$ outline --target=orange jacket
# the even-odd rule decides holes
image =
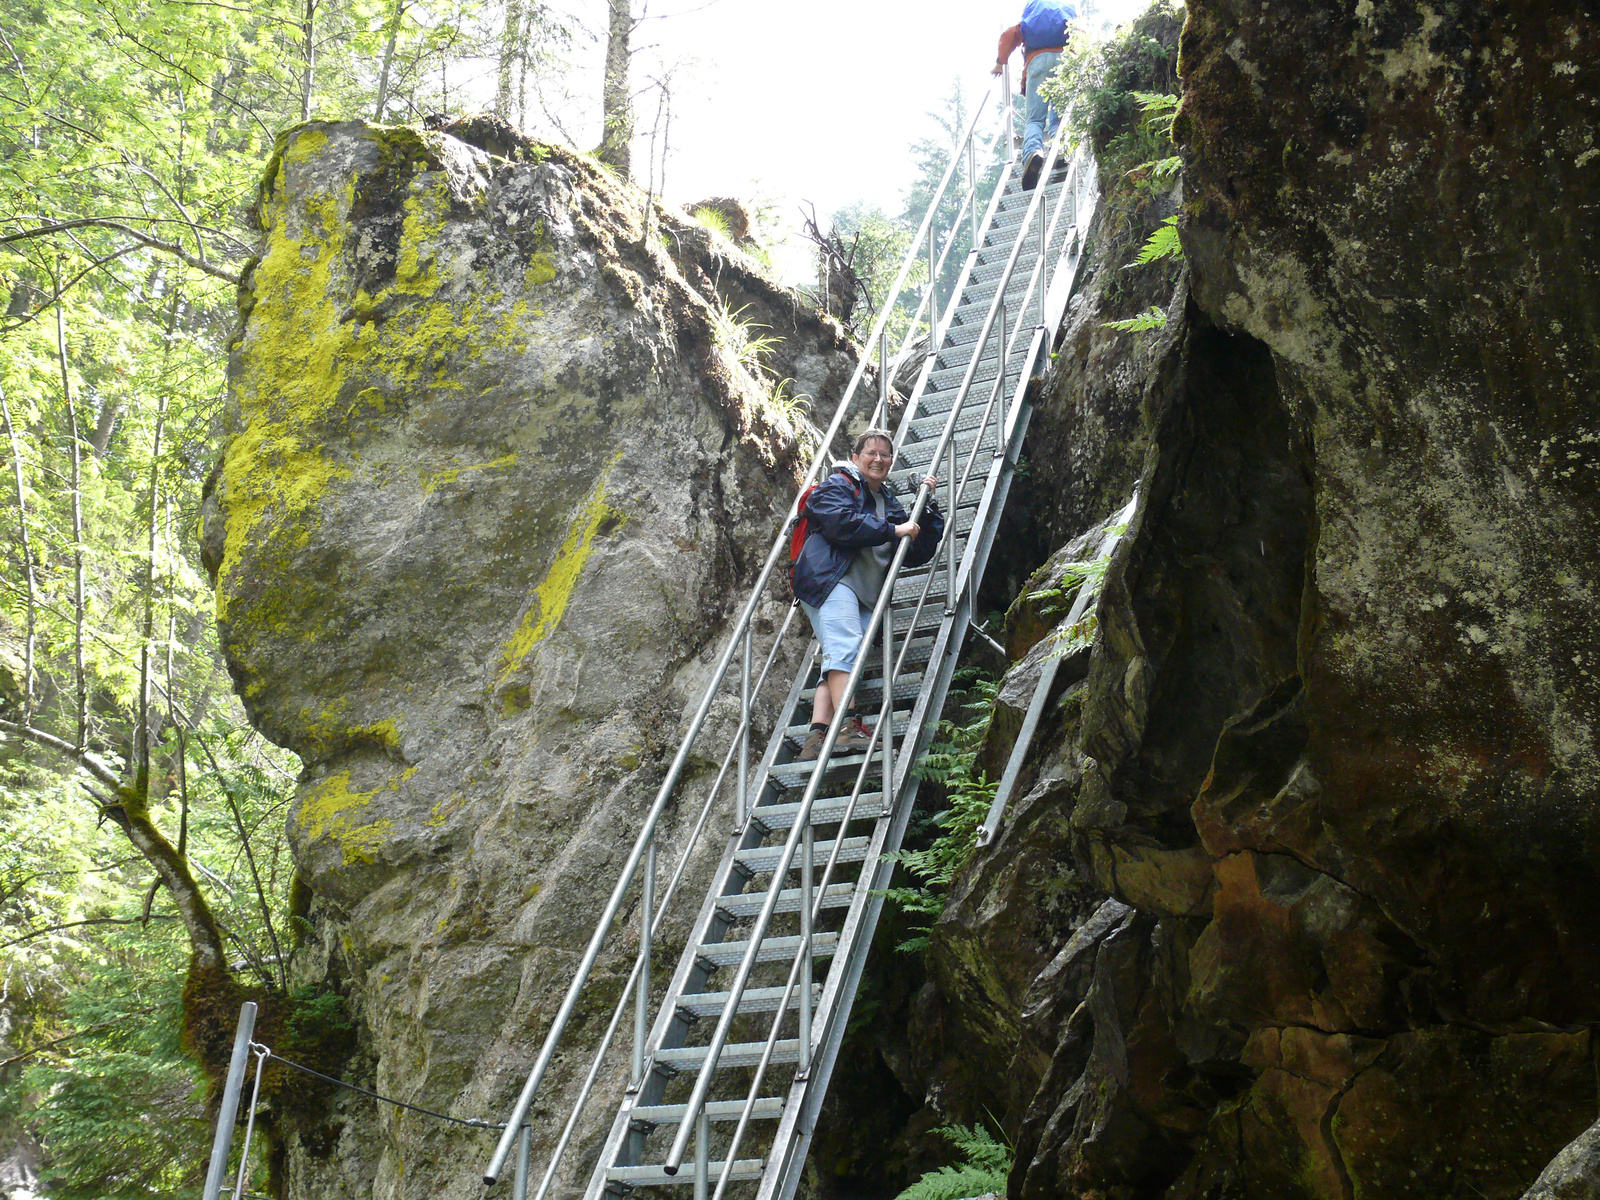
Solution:
[[[1000,37],[997,55],[997,65],[1003,65],[1015,51],[1024,45],[1020,22],[1003,31]],[[1027,66],[1037,55],[1054,50],[1059,51],[1064,49],[1064,42],[1062,46],[1050,47],[1040,47],[1028,50],[1025,56],[1019,91],[1026,93]]]

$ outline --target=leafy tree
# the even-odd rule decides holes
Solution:
[[[236,287],[255,248],[251,214],[260,172],[280,131],[308,117],[410,120],[460,109],[485,61],[506,80],[506,99],[521,113],[523,83],[562,28],[535,0],[194,0],[15,0],[0,30],[0,527],[0,819],[8,833],[0,860],[0,1137],[28,1130],[42,1143],[50,1196],[149,1196],[190,1188],[207,1140],[196,1084],[215,1076],[241,996],[257,994],[284,1038],[309,1037],[292,1018],[334,1003],[292,990],[296,938],[287,910],[293,875],[282,828],[297,763],[250,732],[217,653],[210,588],[193,539],[203,482],[220,449],[226,347],[236,322]]]

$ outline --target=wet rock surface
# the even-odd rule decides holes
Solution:
[[[315,122],[286,134],[261,190],[263,251],[242,292],[244,319],[230,365],[230,442],[207,494],[205,536],[229,667],[254,723],[306,763],[289,823],[304,917],[296,980],[339,987],[360,1030],[352,1072],[376,1091],[455,1116],[501,1119],[520,1085],[703,681],[730,608],[764,554],[795,484],[795,427],[718,333],[719,309],[741,309],[781,338],[770,366],[818,393],[838,394],[856,361],[838,326],[805,310],[726,242],[616,186],[589,162],[532,144],[484,149],[440,132]],[[279,1173],[293,1197],[477,1197],[492,1138],[346,1094],[316,1129],[279,1144]],[[577,1014],[576,1046],[593,1044],[621,984],[608,961]],[[538,1149],[551,1145],[550,1111],[575,1085],[579,1059],[567,1056],[536,1119]],[[672,863],[696,805],[669,813],[663,848]],[[671,927],[658,954],[669,965],[687,929]],[[704,795],[703,764],[692,764],[685,795]],[[593,1130],[582,1130],[570,1164],[582,1170]],[[689,886],[713,864],[692,862]]]

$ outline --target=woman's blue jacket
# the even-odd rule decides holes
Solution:
[[[858,549],[894,542],[894,526],[906,522],[909,515],[886,481],[883,487],[885,517],[879,518],[867,487],[853,463],[836,466],[828,478],[812,491],[806,506],[811,528],[793,570],[794,593],[803,603],[819,608],[849,569]],[[931,497],[920,519],[920,532],[907,552],[905,567],[916,567],[934,558],[946,523],[936,503]]]

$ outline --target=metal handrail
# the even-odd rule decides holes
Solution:
[[[752,928],[717,1024],[703,1058],[685,1108],[685,1120],[679,1124],[662,1168],[667,1174],[675,1175],[681,1166],[693,1130],[689,1120],[701,1111],[782,889],[780,884],[770,888]],[[954,433],[989,339],[1004,306],[1006,292],[1020,256],[1025,236],[1047,189],[1035,189],[1006,264],[1000,275],[972,356],[929,462],[935,465],[953,445]],[[809,831],[811,811],[826,773],[820,770],[812,773],[802,794],[790,832],[772,874],[778,882],[786,878],[802,836]],[[860,644],[869,645],[883,627],[911,540],[901,538]],[[857,657],[820,747],[818,762],[828,762],[866,667],[866,656]],[[920,485],[907,521],[917,523],[933,494],[925,484]],[[1052,144],[1041,178],[1048,178],[1066,133],[1064,122]],[[1004,378],[1006,350],[1003,333],[996,352]],[[892,697],[893,679],[883,681],[886,693]],[[886,803],[890,800],[885,779]],[[947,570],[954,576],[953,562]]]
[[[656,828],[667,807],[740,643],[749,637],[753,618],[785,545],[787,531],[798,514],[798,491],[721,653],[700,702],[645,819],[527,1079],[507,1120],[506,1128],[482,1177],[489,1186],[499,1178],[538,1090],[642,862],[654,839]],[[947,168],[874,323],[867,345],[880,341],[893,308],[924,242],[934,240],[937,211],[957,170],[961,154],[958,149]],[[861,356],[801,486],[800,493],[817,479],[867,369],[868,355]],[[961,150],[976,136],[977,125],[995,89],[991,87],[977,105],[962,142]],[[824,749],[830,751],[839,726],[837,713]],[[926,502],[920,490],[911,519],[917,519]],[[741,733],[749,720],[749,693],[745,693]],[[684,1122],[678,1141],[685,1141],[690,1123]],[[895,562],[896,574],[905,549],[903,542]],[[685,847],[685,862],[693,847],[692,842]],[[674,1168],[683,1156],[680,1146]]]

